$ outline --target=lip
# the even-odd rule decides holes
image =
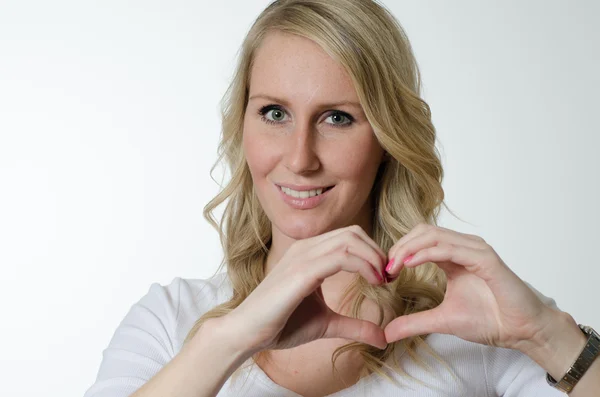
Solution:
[[[321,186],[315,185],[298,185],[279,183],[274,184],[280,187],[284,187],[298,191],[307,191],[319,189],[323,189],[328,188],[333,186],[335,185],[319,185]]]
[[[274,185],[281,197],[283,201],[291,207],[295,209],[306,210],[314,208],[321,204],[329,196],[329,192],[334,189],[333,187],[327,190],[319,195],[313,197],[305,198],[298,198],[290,196],[285,193],[281,190],[280,186],[287,187],[291,185]],[[310,189],[306,189],[306,185],[303,190],[290,187],[292,189],[302,191],[313,190],[312,185]],[[313,189],[317,189],[321,187],[316,187]]]

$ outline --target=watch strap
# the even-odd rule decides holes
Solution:
[[[547,382],[552,386],[566,393],[570,393],[577,383],[598,356],[600,352],[600,335],[595,330],[590,327],[579,324],[579,327],[588,338],[585,346],[578,358],[563,377],[558,381],[554,379],[551,375],[547,373]]]

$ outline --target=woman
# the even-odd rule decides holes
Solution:
[[[206,280],[175,280],[165,288],[156,284],[122,321],[107,349],[96,382],[87,392],[86,397],[113,396],[325,396],[499,396],[564,395],[546,382],[546,372],[560,380],[583,351],[588,339],[573,318],[521,281],[482,238],[435,226],[443,199],[441,163],[435,147],[435,134],[428,105],[420,99],[420,76],[408,41],[398,22],[378,3],[362,0],[286,0],[273,2],[259,17],[246,37],[237,69],[223,111],[223,134],[220,151],[231,169],[232,180],[205,209],[205,215],[216,227],[211,211],[229,198],[220,229],[228,271]],[[591,363],[570,395],[593,396],[600,388],[600,359]]]

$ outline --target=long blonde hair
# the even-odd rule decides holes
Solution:
[[[317,43],[333,58],[343,65],[351,77],[364,111],[376,137],[388,156],[378,171],[372,193],[374,207],[373,238],[385,252],[399,239],[419,223],[436,224],[444,196],[442,185],[443,171],[438,150],[435,146],[436,134],[428,104],[420,98],[421,86],[420,73],[407,36],[398,22],[384,6],[370,0],[278,0],[271,3],[259,16],[249,31],[242,45],[233,79],[222,101],[222,134],[217,161],[210,173],[224,158],[231,174],[230,180],[204,208],[204,216],[219,232],[225,256],[217,272],[225,265],[233,292],[231,299],[213,308],[200,317],[189,332],[184,342],[189,341],[207,319],[225,316],[247,298],[265,277],[264,265],[271,242],[271,223],[259,204],[242,148],[243,121],[248,99],[250,75],[256,51],[267,33],[277,31],[299,35]],[[433,308],[442,302],[446,286],[445,274],[434,264],[428,263],[413,269],[404,269],[396,280],[384,286],[373,286],[358,276],[341,299],[355,293],[349,314],[357,319],[364,299],[370,299],[378,305],[382,326],[384,309],[391,310],[397,317]],[[391,343],[383,351],[357,341],[337,348],[332,357],[333,371],[337,357],[347,351],[358,351],[365,361],[363,376],[375,372],[392,381],[381,369],[383,365],[405,374],[396,360],[395,352],[400,349],[421,365],[425,365],[416,353],[417,346],[424,345],[425,334]],[[228,199],[220,224],[215,221],[213,210]],[[394,358],[391,366],[385,361],[389,357]]]

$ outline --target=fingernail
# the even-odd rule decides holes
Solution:
[[[404,259],[403,263],[406,264],[410,262],[414,256],[414,254],[412,254],[410,255]]]
[[[391,258],[386,266],[385,271],[389,273],[390,272],[392,267],[394,263],[394,258]]]

